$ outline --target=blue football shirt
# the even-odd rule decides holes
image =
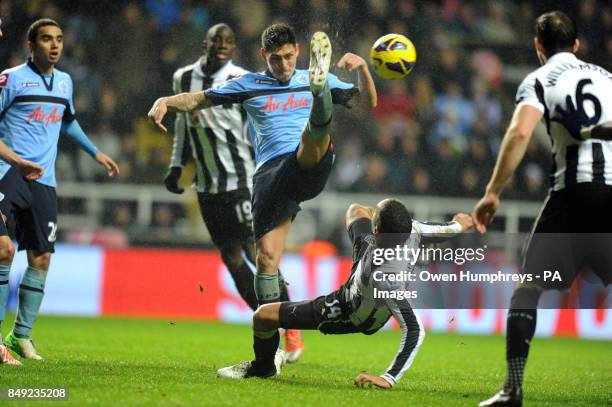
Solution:
[[[309,84],[308,70],[296,70],[288,82],[283,82],[266,73],[249,73],[227,82],[219,88],[205,90],[206,95],[214,105],[234,103],[241,103],[247,113],[250,131],[256,155],[257,167],[278,156],[295,150],[300,143],[302,131],[307,123],[312,106],[313,98]],[[329,73],[328,82],[334,103],[349,106],[349,102],[358,91],[353,84],[343,82],[334,75]]]
[[[71,77],[66,73],[54,68],[52,75],[42,75],[31,61],[4,71],[0,75],[0,139],[21,157],[39,164],[45,169],[45,173],[37,182],[53,187],[56,187],[55,170],[55,163],[57,155],[57,145],[63,120],[69,122],[75,119],[75,110],[73,102],[73,86]],[[0,179],[11,169],[9,164],[0,159]]]

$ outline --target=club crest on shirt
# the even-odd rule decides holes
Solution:
[[[68,95],[68,85],[66,81],[61,81],[58,85],[60,90],[64,95]]]
[[[296,76],[296,81],[297,83],[302,85],[306,85],[309,83],[308,78],[305,74],[299,74],[297,75]]]

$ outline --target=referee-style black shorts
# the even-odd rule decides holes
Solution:
[[[34,250],[40,252],[54,252],[54,243],[56,239],[57,225],[57,201],[55,188],[33,181],[28,181],[12,168],[0,179],[0,212],[7,217],[7,222],[15,222],[16,238],[19,250]],[[5,236],[9,234],[5,222],[0,222],[0,236]]]
[[[237,190],[221,193],[214,194],[198,193],[198,200],[201,214],[212,240],[217,247],[222,247],[228,244],[237,241],[244,241],[252,236],[252,210],[251,195],[248,188],[242,188]]]
[[[597,275],[605,285],[612,283],[612,187],[589,183],[579,183],[570,190],[552,191],[546,200],[525,247],[522,270],[529,274],[542,274],[544,270],[559,271],[562,281],[544,281],[542,277],[534,279],[533,283],[544,289],[568,289],[578,274],[588,269]]]
[[[333,146],[330,142],[330,147],[322,159],[315,167],[305,170],[300,167],[297,160],[297,150],[277,157],[263,164],[256,172],[253,179],[253,231],[256,240],[289,218],[294,218],[300,209],[299,203],[312,199],[321,193],[325,186],[331,172],[334,159]]]

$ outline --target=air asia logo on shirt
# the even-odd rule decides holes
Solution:
[[[48,113],[43,110],[41,106],[38,106],[31,114],[27,116],[27,121],[30,122],[34,121],[35,122],[39,122],[44,123],[47,127],[50,123],[52,124],[60,122],[62,118],[63,114],[58,114],[58,108],[54,107],[52,111]]]
[[[261,111],[264,113],[276,111],[282,108],[282,112],[286,112],[288,110],[293,110],[304,107],[308,107],[310,104],[310,100],[303,96],[298,99],[295,98],[295,94],[291,94],[288,100],[284,102],[272,96],[270,96]]]

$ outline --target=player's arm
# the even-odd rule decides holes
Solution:
[[[157,99],[148,113],[149,119],[158,127],[163,131],[167,133],[167,128],[162,123],[162,121],[168,111],[179,112],[188,112],[212,106],[212,105],[208,99],[205,92],[192,92],[190,93],[182,93],[175,95]]]
[[[392,388],[401,378],[411,365],[425,337],[425,332],[423,327],[407,300],[400,301],[392,299],[387,299],[386,303],[400,327],[401,333],[400,346],[394,358],[384,374],[378,376],[363,372],[357,376],[354,381],[356,386],[361,387],[370,386],[386,389]],[[387,286],[386,290],[392,289]]]
[[[66,120],[62,122],[61,133],[66,136],[74,142],[82,149],[92,156],[97,162],[105,168],[109,176],[112,176],[120,172],[119,167],[114,160],[99,150],[91,141],[84,132],[76,119]]]
[[[162,130],[166,132],[166,128],[161,122],[168,111],[181,112],[189,112],[228,103],[241,103],[249,94],[242,80],[243,76],[228,81],[223,85],[218,88],[206,90],[202,92],[182,93],[172,96],[159,98],[150,110],[148,116],[151,121]]]
[[[486,225],[490,224],[496,211],[499,206],[499,197],[503,189],[515,171],[524,156],[534,130],[543,115],[543,111],[533,105],[524,103],[517,106],[515,110],[510,124],[503,139],[498,156],[497,161],[490,180],[486,188],[485,195],[474,208],[473,215],[476,229],[481,233],[486,232]]]
[[[178,182],[182,173],[182,169],[187,162],[191,154],[191,149],[189,141],[188,124],[186,114],[182,113],[177,113],[175,118],[173,138],[172,152],[169,169],[164,179],[164,184],[167,190],[173,193],[180,194],[184,193],[184,188],[179,187]],[[182,71],[178,70],[173,77],[173,89],[176,94],[181,93],[181,81]]]
[[[358,84],[359,92],[356,97],[357,101],[356,108],[363,113],[368,112],[375,108],[377,104],[377,94],[375,85],[367,63],[362,57],[352,53],[346,53],[338,62],[337,66],[350,72],[357,69],[358,79]]]
[[[591,126],[581,130],[581,134],[584,139],[597,139],[607,141],[612,141],[612,121],[607,122],[603,123],[593,126]]]
[[[35,180],[41,177],[44,172],[44,168],[36,163],[23,159],[0,139],[0,158],[18,170],[18,172],[29,180]],[[10,108],[15,98],[19,93],[21,87],[14,83],[15,80],[13,75],[3,71],[0,75],[0,112],[4,112]]]
[[[0,158],[16,169],[22,176],[31,181],[38,179],[44,174],[44,168],[38,164],[28,160],[23,159],[4,143],[0,139]]]
[[[418,233],[422,235],[422,240],[424,244],[435,243],[440,243],[452,238],[459,234],[470,230],[474,225],[473,220],[471,215],[463,213],[457,213],[453,218],[451,222],[421,222],[414,219],[412,225],[414,230]]]

